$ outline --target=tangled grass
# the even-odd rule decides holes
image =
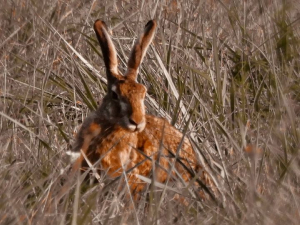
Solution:
[[[300,102],[300,4],[297,0],[251,1],[219,0],[186,0],[141,1],[123,0],[112,1],[38,0],[14,0],[3,3],[0,12],[0,72],[1,76],[0,83],[0,224],[219,224],[298,224],[300,220],[299,204],[300,200],[300,132],[299,128]],[[152,180],[136,208],[126,208],[126,187],[120,192],[120,180],[111,181],[104,173],[99,184],[84,191],[80,187],[83,177],[79,177],[59,202],[50,202],[51,194],[60,188],[67,175],[69,162],[65,154],[74,138],[75,130],[91,110],[95,109],[106,91],[104,64],[92,27],[93,22],[99,18],[108,22],[113,32],[113,38],[119,54],[120,67],[124,69],[128,54],[135,39],[149,19],[156,18],[159,24],[157,34],[140,70],[139,81],[149,89],[146,101],[147,111],[152,114],[166,117],[180,130],[187,128],[187,135],[191,138],[195,151],[202,154],[211,169],[211,175],[217,179],[221,194],[219,198],[220,204],[188,198],[188,207],[174,199],[174,190],[151,186]],[[179,193],[188,196],[188,188],[175,187]]]

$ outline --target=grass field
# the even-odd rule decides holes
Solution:
[[[299,224],[300,218],[300,16],[300,2],[296,0],[209,0],[148,0],[144,1],[122,0],[81,1],[69,0],[48,1],[44,0],[3,0],[0,9],[0,215],[0,224],[233,224]],[[106,185],[108,178],[104,176],[99,184],[85,191],[80,188],[81,179],[76,180],[59,202],[51,201],[67,177],[67,172],[70,165],[66,152],[70,147],[77,129],[87,115],[96,108],[106,92],[105,71],[102,55],[92,28],[95,19],[105,20],[113,32],[113,40],[119,54],[120,69],[125,70],[130,49],[146,23],[153,18],[158,21],[157,33],[142,65],[138,80],[148,88],[146,103],[148,113],[165,117],[180,130],[187,128],[187,134],[194,144],[194,150],[202,154],[211,170],[211,175],[217,180],[220,193],[218,203],[187,198],[189,205],[185,205],[174,199],[174,192],[170,190],[162,193],[162,188],[145,190],[144,197],[135,208],[129,208],[124,193],[120,193],[119,180]],[[180,188],[179,192],[188,195],[188,188]],[[150,200],[145,199],[146,193],[150,193]]]

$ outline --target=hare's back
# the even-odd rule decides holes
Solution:
[[[199,177],[202,182],[212,188],[214,193],[215,186],[213,181],[210,177],[207,172],[203,170],[204,167],[199,162],[191,145],[191,144],[187,138],[183,136],[183,134],[170,124],[167,120],[149,115],[146,115],[147,124],[144,130],[139,134],[138,139],[138,149],[143,151],[146,155],[159,162],[159,167],[156,166],[157,173],[157,179],[162,182],[167,178],[169,169],[171,163],[175,163],[176,170],[185,181],[189,181],[194,173],[198,174]],[[177,159],[174,158],[177,154]]]
[[[138,148],[142,150],[146,155],[151,156],[158,154],[162,155],[168,158],[173,158],[178,152],[180,159],[184,162],[189,163],[192,167],[196,167],[196,158],[193,150],[189,141],[186,137],[183,137],[183,134],[170,124],[166,119],[150,115],[146,115],[146,126],[144,130],[138,135]]]

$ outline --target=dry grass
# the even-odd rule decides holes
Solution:
[[[220,224],[298,224],[300,220],[300,160],[299,156],[300,144],[299,116],[300,112],[300,4],[298,0],[250,1],[218,0],[213,1],[193,0],[137,1],[127,0],[79,1],[11,0],[2,5],[0,11],[0,125],[0,224]],[[149,19],[156,18],[159,24],[158,32],[142,66],[139,81],[147,86],[149,95],[146,102],[148,113],[168,117],[181,131],[188,127],[187,135],[192,139],[196,151],[202,153],[211,169],[211,174],[217,179],[223,198],[219,198],[221,205],[188,197],[188,207],[173,199],[175,190],[189,197],[189,188],[179,187],[176,183],[172,190],[149,186],[137,207],[128,209],[127,186],[120,192],[121,179],[112,181],[102,173],[100,184],[84,191],[80,186],[81,180],[74,181],[73,186],[59,202],[48,202],[64,182],[69,164],[65,154],[74,136],[74,131],[90,111],[96,108],[106,89],[102,57],[92,29],[93,22],[99,18],[111,25],[119,57],[121,69],[125,69],[125,63],[133,42]]]

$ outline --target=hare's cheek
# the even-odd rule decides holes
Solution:
[[[144,116],[145,112],[145,108],[144,99],[141,99],[140,102],[141,112]]]
[[[129,110],[129,108],[128,104],[124,102],[120,102],[120,110],[123,115],[127,115]]]
[[[107,111],[107,116],[111,118],[112,119],[120,116],[121,112],[121,108],[119,104],[116,102],[111,102],[105,109],[106,113]]]

